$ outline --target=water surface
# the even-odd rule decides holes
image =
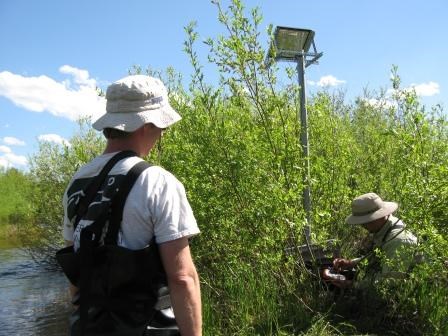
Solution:
[[[59,272],[46,270],[32,261],[28,255],[19,249],[0,249],[0,335],[17,335],[32,336],[36,335],[54,336],[67,335],[68,325],[68,317],[72,309],[70,303],[67,289],[68,283],[63,274]]]

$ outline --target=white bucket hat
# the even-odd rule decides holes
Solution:
[[[170,126],[181,119],[181,116],[169,105],[167,91],[164,85],[159,79],[143,75],[135,75],[126,77],[115,82],[108,87],[106,93],[106,113],[93,123],[93,128],[100,131],[106,128],[111,128],[121,130],[127,132],[132,132],[150,122],[159,128],[166,128]]]
[[[397,210],[398,204],[394,202],[387,202],[382,200],[377,194],[373,193],[368,193],[355,198],[352,202],[352,214],[346,218],[346,224],[363,224],[368,223],[391,214]]]

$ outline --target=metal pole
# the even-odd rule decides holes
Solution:
[[[306,60],[303,51],[302,54],[298,56],[297,63],[298,78],[300,89],[300,119],[301,125],[300,136],[300,140],[305,160],[305,172],[303,175],[303,206],[306,214],[305,237],[307,243],[311,243],[311,204],[310,181],[310,169],[309,154],[308,131],[307,111],[306,107],[305,72],[305,62]]]

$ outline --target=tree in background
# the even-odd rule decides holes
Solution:
[[[29,215],[30,206],[25,196],[29,193],[30,184],[30,180],[26,173],[23,172],[14,168],[10,168],[8,169],[0,170],[0,225],[8,224],[17,225],[24,223]]]
[[[27,224],[22,226],[20,232],[20,238],[24,246],[35,260],[41,262],[51,268],[57,266],[53,255],[63,242],[62,237],[63,210],[62,205],[63,193],[75,171],[98,154],[103,150],[104,141],[90,126],[89,120],[79,120],[79,132],[70,139],[70,145],[61,145],[50,142],[40,141],[38,153],[31,158],[29,175],[32,182],[32,190],[29,196],[29,201],[32,206],[32,214],[31,219]]]

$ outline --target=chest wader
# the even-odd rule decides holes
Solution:
[[[109,336],[127,335],[131,336],[152,335],[180,335],[174,319],[161,314],[161,310],[171,306],[167,293],[167,282],[157,245],[154,240],[146,248],[139,250],[131,250],[117,245],[118,234],[122,219],[124,206],[127,196],[139,175],[151,165],[144,161],[133,166],[121,182],[117,192],[110,201],[110,206],[98,216],[95,221],[81,230],[79,249],[75,252],[73,246],[59,250],[56,254],[57,260],[70,282],[79,289],[79,296],[74,303],[80,307],[71,317],[71,336],[81,335],[88,336],[98,335]],[[76,228],[113,166],[123,158],[135,156],[135,152],[125,151],[117,154],[109,160],[100,173],[87,187],[83,197],[78,201],[74,227]],[[150,330],[148,326],[154,324],[157,328]],[[159,300],[160,295],[165,295],[165,300]],[[104,244],[99,244],[102,237]]]

